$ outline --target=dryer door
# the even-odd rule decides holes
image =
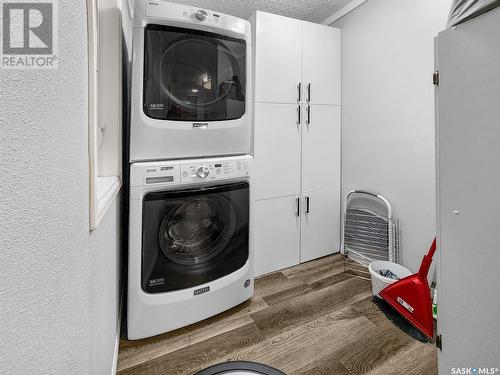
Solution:
[[[147,116],[156,119],[193,122],[200,121],[221,121],[241,118],[245,112],[246,62],[246,41],[201,31],[172,27],[148,25],[145,32],[144,101],[144,111]]]
[[[249,187],[247,182],[192,190],[155,193],[150,193],[145,196],[143,204],[142,286],[143,290],[149,293],[157,293],[183,289],[203,284],[227,275],[243,267],[248,259],[249,251]]]

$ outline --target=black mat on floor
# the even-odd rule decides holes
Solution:
[[[228,362],[215,365],[200,371],[193,375],[230,375],[234,372],[239,374],[248,372],[249,375],[287,375],[281,371],[268,366],[263,364],[253,362],[241,361],[237,361],[233,362]]]

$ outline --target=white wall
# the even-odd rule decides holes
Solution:
[[[118,300],[119,206],[116,200],[95,232],[89,233],[87,114],[87,58],[85,2],[80,0],[59,1],[59,68],[55,70],[0,70],[0,237],[0,373],[6,374],[106,374],[111,372],[117,323]]]
[[[416,271],[435,234],[435,153],[434,120],[434,92],[432,81],[434,62],[434,37],[444,28],[452,0],[368,0],[367,2],[332,25],[342,29],[343,128],[342,132],[343,152],[343,180],[342,185],[343,197],[352,189],[364,189],[382,194],[392,203],[396,216],[400,219],[402,234],[402,257],[404,265]]]
[[[118,318],[121,293],[121,271],[120,220],[120,199],[116,198],[113,202],[96,229],[90,235],[89,241],[90,261],[90,319],[90,342],[91,354],[88,374],[112,374],[112,367],[116,360],[117,340],[119,332],[119,323]]]

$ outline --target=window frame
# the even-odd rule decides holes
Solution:
[[[87,10],[88,42],[88,131],[89,173],[89,230],[96,228],[122,187],[122,42],[121,13],[116,0],[86,0]]]

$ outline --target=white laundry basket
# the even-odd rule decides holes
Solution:
[[[389,270],[394,274],[400,279],[411,275],[413,273],[403,266],[399,264],[393,262],[387,261],[375,261],[370,264],[368,268],[371,276],[372,288],[372,294],[380,299],[379,292],[389,285],[397,281],[397,280],[389,278],[383,276],[378,272],[381,270]]]

